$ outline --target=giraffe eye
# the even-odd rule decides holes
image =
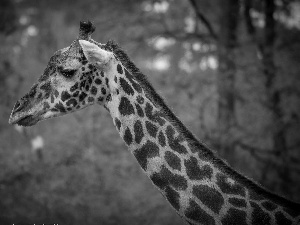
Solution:
[[[77,70],[75,69],[63,69],[61,70],[60,71],[60,72],[64,77],[69,78],[73,77],[75,74]]]

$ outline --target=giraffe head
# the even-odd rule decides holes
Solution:
[[[109,81],[107,75],[110,68],[110,61],[114,59],[113,53],[109,51],[104,50],[104,45],[94,42],[91,38],[91,34],[95,29],[91,22],[80,22],[79,38],[74,41],[69,47],[57,51],[51,58],[43,74],[33,86],[28,93],[24,95],[21,99],[17,101],[14,107],[9,120],[9,124],[16,124],[24,126],[31,126],[42,120],[67,114],[84,108],[95,103],[103,104],[110,98],[109,87]]]

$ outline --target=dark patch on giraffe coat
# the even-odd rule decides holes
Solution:
[[[169,151],[166,151],[165,154],[165,159],[169,166],[173,169],[175,169],[181,171],[181,161],[179,157],[175,154]]]
[[[79,86],[77,81],[70,89],[71,92],[73,92],[78,89]]]
[[[118,108],[120,113],[124,116],[134,114],[134,108],[133,106],[128,99],[129,98],[127,98],[123,96],[124,97],[121,97],[120,103]]]
[[[34,84],[30,90],[28,94],[29,97],[32,98],[35,96],[36,92],[36,91],[38,84]]]
[[[222,207],[224,203],[224,200],[222,196],[218,191],[213,188],[209,187],[205,185],[197,185],[193,187],[193,192],[192,192],[200,201],[214,212],[216,213],[220,213],[219,212]]]
[[[79,95],[79,91],[77,91],[73,93],[73,97],[77,97]]]
[[[66,112],[66,111],[63,104],[60,102],[56,104],[55,107],[58,111],[63,112],[63,113]]]
[[[165,194],[167,199],[174,208],[178,211],[180,208],[180,202],[179,204],[180,197],[179,193],[177,193],[174,189],[169,186],[165,188]]]
[[[161,118],[158,112],[154,112],[153,114],[152,110],[153,112],[153,107],[148,102],[146,103],[145,112],[146,116],[152,121],[158,123],[159,123],[160,127],[161,126],[165,124],[165,120]]]
[[[54,103],[55,98],[54,100],[54,94],[51,94],[50,99],[51,99],[51,103]]]
[[[150,177],[150,178],[156,186],[163,190],[167,187],[170,186],[174,187],[177,190],[185,190],[187,187],[187,183],[186,179],[182,176],[177,174],[174,174],[163,165],[162,166],[160,172],[156,173],[153,173]]]
[[[59,110],[55,108],[52,108],[51,111],[54,112],[59,112]]]
[[[48,98],[50,95],[52,90],[50,81],[48,81],[45,83],[41,86],[40,85],[40,89],[44,91],[45,94],[44,98]]]
[[[120,131],[121,123],[119,119],[117,118],[115,118],[115,124],[118,130],[119,131]]]
[[[249,196],[251,200],[264,200],[264,197],[261,195],[260,195],[252,190],[249,191]]]
[[[135,150],[134,153],[134,154],[137,159],[137,160],[143,169],[146,170],[147,164],[147,160],[154,157],[159,156],[159,149],[157,145],[155,143],[148,140],[141,148]]]
[[[101,93],[104,95],[106,95],[106,90],[103,86],[101,89]]]
[[[50,106],[48,102],[44,102],[43,105],[43,110],[46,110],[50,108]]]
[[[95,68],[92,64],[89,64],[88,67],[91,71],[92,70]]]
[[[90,103],[94,101],[94,98],[92,97],[88,97],[88,102]]]
[[[103,83],[102,82],[101,79],[97,78],[95,80],[95,84],[99,85]]]
[[[51,85],[50,81],[45,82],[42,86],[41,84],[40,89],[44,90],[42,91],[46,91],[50,89],[51,89]]]
[[[166,140],[164,135],[162,131],[160,131],[158,136],[158,140],[159,144],[163,147],[165,147],[166,143]]]
[[[97,88],[94,86],[92,86],[91,89],[91,93],[92,95],[96,95],[97,93]]]
[[[125,68],[125,75],[130,82],[133,87],[138,93],[142,93],[142,89],[140,85],[135,81],[134,82],[134,78]]]
[[[201,167],[199,166],[198,161],[195,157],[190,157],[190,159],[184,161],[184,164],[186,168],[186,172],[188,176],[191,180],[201,180],[207,178],[207,179],[211,179],[213,172],[212,168],[210,166],[206,165],[205,165]]]
[[[128,146],[129,145],[132,143],[132,135],[128,127],[127,127],[124,134],[124,140]]]
[[[93,81],[92,76],[89,76],[88,79],[88,84],[91,85]]]
[[[67,107],[68,106],[71,106],[71,104],[73,108],[74,107],[77,105],[77,101],[73,98],[69,100],[66,102]]]
[[[222,220],[221,219],[222,225],[247,225],[246,218],[247,215],[246,212],[233,208],[230,208]],[[259,222],[258,224],[260,224]]]
[[[59,93],[56,89],[54,92],[54,96],[57,98],[59,95]]]
[[[108,102],[112,101],[112,99],[111,94],[108,94],[106,98],[107,103]]]
[[[85,92],[81,92],[79,96],[79,101],[83,101],[87,96],[87,94]]]
[[[144,117],[144,113],[141,107],[137,104],[135,104],[137,110],[138,116],[143,117]]]
[[[211,225],[215,225],[215,220],[208,214],[202,209],[197,204],[194,200],[190,200],[189,206],[187,208],[184,213],[186,217],[194,221],[196,221],[201,224]]]
[[[83,90],[86,84],[86,80],[83,80],[80,84],[80,90]]]
[[[187,153],[187,152],[186,148],[179,143],[180,142],[180,138],[176,137],[176,139],[174,136],[175,132],[173,128],[169,124],[168,127],[166,129],[166,133],[169,145],[172,150],[176,151],[181,154],[183,154]]]
[[[70,96],[69,92],[65,91],[64,90],[61,94],[61,99],[63,102],[69,99],[70,97],[71,99],[71,94]]]
[[[259,205],[253,202],[250,202],[252,208],[253,208],[251,216],[251,220],[252,224],[266,224],[264,225],[270,224],[270,221],[271,219],[269,215],[261,209]]]
[[[132,80],[131,81],[132,85],[135,90],[139,93],[142,93],[142,89],[140,85],[136,82]]]
[[[127,95],[134,95],[134,91],[131,86],[130,86],[126,80],[121,77],[119,80],[120,80],[120,85],[124,91]]]
[[[275,215],[276,223],[280,225],[291,225],[292,223],[292,221],[291,221],[285,217],[285,215],[281,212],[279,211],[275,213]]]
[[[150,136],[155,137],[156,137],[157,132],[158,130],[157,126],[156,126],[150,122],[148,121],[145,122],[146,128]]]
[[[137,120],[134,125],[134,131],[135,141],[138,145],[139,144],[144,136],[143,128],[142,125],[141,121]]]
[[[109,89],[109,79],[106,77],[105,79],[106,85]]]
[[[117,70],[119,74],[123,74],[123,70],[121,65],[119,63],[117,66]]]
[[[243,199],[236,198],[232,197],[234,198],[229,198],[228,202],[232,205],[236,207],[246,207],[247,205],[246,201]]]
[[[245,189],[241,185],[236,183],[232,184],[230,184],[226,181],[227,179],[227,177],[223,174],[219,173],[216,175],[217,181],[217,185],[220,187],[221,191],[227,194],[233,194],[243,196],[245,196]]]
[[[277,205],[269,201],[265,201],[261,204],[266,210],[271,211],[275,210],[277,207]]]

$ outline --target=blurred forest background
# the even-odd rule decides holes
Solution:
[[[96,31],[92,39],[104,43],[111,39],[116,40],[127,52],[136,65],[147,75],[149,80],[178,116],[197,137],[213,149],[234,168],[271,190],[292,200],[300,202],[300,20],[300,2],[294,0],[119,0],[0,0],[0,7],[0,200],[0,224],[24,223],[93,224],[150,224],[184,224],[143,173],[135,159],[126,149],[107,112],[97,106],[90,107],[74,114],[42,122],[33,127],[27,128],[8,125],[8,118],[16,100],[25,94],[42,73],[50,57],[57,50],[67,46],[78,36],[79,20],[90,20],[96,24]]]

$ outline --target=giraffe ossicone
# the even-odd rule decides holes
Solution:
[[[51,58],[43,74],[26,95],[15,104],[9,120],[9,124],[18,124],[24,126],[31,126],[42,120],[68,114],[96,103],[102,105],[109,111],[118,132],[147,175],[179,215],[190,224],[279,224],[300,224],[300,205],[267,191],[231,168],[200,142],[194,136],[171,111],[144,76],[135,66],[126,54],[113,41],[103,45],[91,39],[91,35],[95,29],[91,22],[81,22],[79,36],[69,47],[57,51]]]

